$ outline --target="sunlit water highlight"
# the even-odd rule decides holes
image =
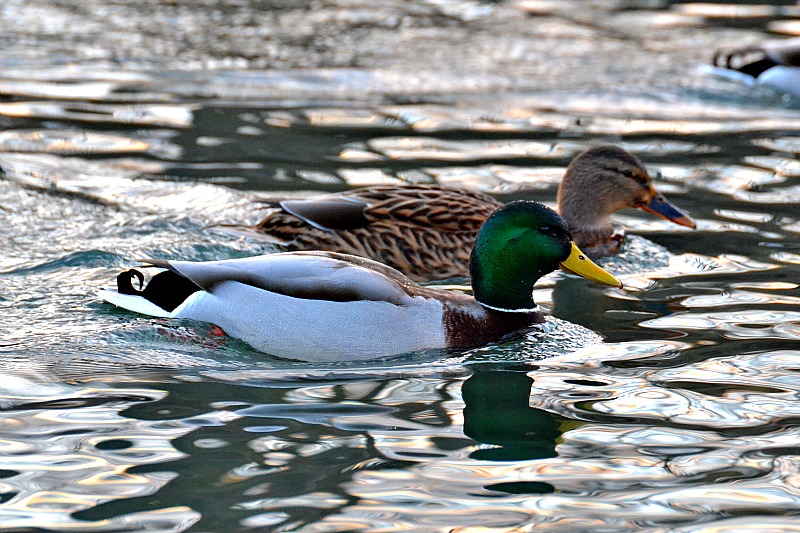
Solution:
[[[798,99],[704,70],[715,46],[738,46],[797,28],[798,6],[653,2],[392,2],[377,4],[225,3],[205,9],[192,2],[84,3],[82,10],[46,0],[5,0],[0,15],[9,36],[0,48],[0,474],[0,529],[15,531],[523,531],[791,531],[800,528],[799,402],[800,262]],[[550,312],[545,333],[469,351],[408,354],[366,363],[313,364],[270,357],[196,323],[148,319],[100,303],[94,294],[142,257],[218,259],[278,251],[275,246],[214,227],[226,223],[255,223],[263,213],[254,199],[279,194],[301,195],[383,183],[438,183],[489,192],[504,201],[525,197],[554,205],[556,187],[571,157],[600,140],[620,144],[644,160],[662,191],[699,221],[696,232],[629,210],[614,218],[628,235],[623,253],[602,263],[625,282],[625,289],[605,289],[559,273],[541,279],[534,298]]]

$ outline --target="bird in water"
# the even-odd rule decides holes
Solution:
[[[370,258],[395,268],[417,281],[467,277],[470,251],[482,224],[502,203],[490,196],[468,190],[419,185],[415,186],[379,186],[305,199],[271,201],[269,213],[254,226],[230,225],[226,227],[285,246],[291,250],[329,250]],[[594,260],[615,253],[622,245],[623,235],[613,229],[609,215],[625,208],[639,208],[681,225],[695,228],[695,222],[655,190],[647,171],[637,158],[622,148],[612,145],[604,145],[589,149],[577,156],[568,167],[558,190],[558,210],[568,226],[577,245]]]
[[[122,272],[117,279],[117,290],[101,290],[100,298],[121,308],[157,317],[182,318],[212,323],[231,336],[271,355],[310,361],[340,361],[376,358],[426,349],[473,348],[539,330],[545,320],[532,298],[534,282],[558,267],[602,284],[621,287],[621,282],[587,258],[574,243],[565,222],[557,213],[541,204],[529,201],[516,201],[503,206],[488,217],[477,236],[469,261],[473,295],[421,286],[391,267],[362,257],[326,251],[286,252],[248,258],[202,262],[149,259],[149,265],[166,269],[154,275],[144,287],[144,275],[137,269]],[[132,279],[139,280],[139,290],[133,287]]]
[[[716,52],[712,60],[713,66],[717,68],[720,74],[737,76],[742,75],[746,81],[754,82],[760,85],[766,85],[787,93],[800,97],[800,37],[781,41],[768,42],[761,45],[757,45],[720,50]]]

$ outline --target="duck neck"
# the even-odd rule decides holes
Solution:
[[[533,279],[515,280],[501,276],[492,275],[477,284],[473,276],[473,293],[477,301],[485,307],[494,311],[509,313],[534,313],[538,311],[537,306],[532,297],[534,283],[539,278]]]
[[[607,241],[613,237],[614,231],[610,223],[606,225],[588,226],[569,226],[575,243],[581,249],[587,249],[599,243]]]
[[[559,212],[569,228],[576,245],[582,249],[610,238],[614,232],[609,215],[616,210],[611,209],[599,198],[586,188],[565,186],[566,180],[559,189],[557,199]]]
[[[507,251],[493,243],[483,247],[479,241],[474,248],[470,264],[471,282],[475,299],[484,306],[495,311],[511,313],[535,313],[537,308],[532,296],[534,284],[540,277],[553,269],[544,267],[532,254]]]

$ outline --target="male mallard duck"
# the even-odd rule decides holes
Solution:
[[[329,250],[367,257],[396,268],[417,281],[468,276],[469,254],[479,229],[488,216],[502,205],[497,199],[475,192],[431,186],[379,186],[305,199],[276,201],[270,204],[273,209],[256,226],[230,226],[286,246],[292,250]],[[558,209],[571,231],[576,243],[593,259],[614,253],[621,247],[622,237],[614,232],[608,216],[624,208],[640,208],[682,225],[695,227],[695,223],[654,189],[647,171],[638,159],[622,148],[608,145],[589,149],[576,157],[568,167],[558,191]]]
[[[143,286],[143,275],[137,269],[124,272],[117,277],[118,291],[100,290],[100,298],[122,308],[154,316],[191,319],[216,324],[229,335],[242,340],[261,351],[283,357],[320,361],[367,359],[431,348],[466,348],[484,345],[529,331],[545,320],[532,299],[533,284],[543,275],[559,267],[602,284],[622,287],[618,280],[586,258],[572,241],[565,223],[554,211],[536,202],[517,201],[504,206],[489,217],[481,228],[469,261],[474,296],[420,286],[396,270],[368,259],[332,252],[287,252],[250,258],[205,262],[150,260],[151,265],[168,269],[155,275],[143,290],[134,289],[130,279],[135,276]]]
[[[715,67],[725,69],[720,73],[740,73],[756,83],[770,86],[780,91],[800,96],[800,37],[781,41],[770,42],[759,46],[753,46],[717,51],[714,56],[712,62]]]

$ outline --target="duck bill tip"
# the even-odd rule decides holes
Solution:
[[[640,205],[639,208],[678,225],[688,227],[692,229],[696,229],[697,225],[694,220],[659,194],[655,194],[647,204]]]
[[[690,217],[685,215],[677,218],[670,219],[673,223],[693,229],[697,228],[696,222]]]
[[[560,264],[561,270],[582,277],[598,284],[620,288],[624,285],[614,276],[593,262],[572,242],[572,248],[569,257]]]

